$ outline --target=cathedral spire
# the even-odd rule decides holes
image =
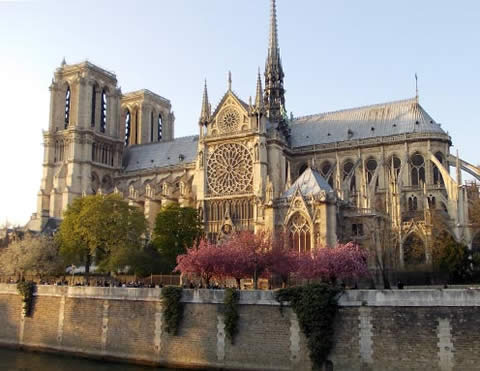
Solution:
[[[283,82],[284,76],[280,55],[280,51],[278,39],[277,19],[276,10],[276,0],[271,0],[271,9],[270,24],[269,43],[265,71],[265,91],[264,100],[267,116],[272,122],[279,122],[284,121],[283,117],[283,113],[285,110],[285,102]]]
[[[205,78],[205,80],[204,89],[202,101],[202,105],[199,123],[202,124],[206,124],[210,118],[210,114],[211,114],[210,110],[210,106],[208,98],[207,82]]]

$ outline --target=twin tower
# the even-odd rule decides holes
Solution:
[[[122,94],[115,75],[88,62],[68,66],[64,60],[59,68],[55,71],[51,86],[49,129],[43,133],[44,141],[44,152],[43,173],[37,203],[37,214],[33,215],[28,228],[35,230],[42,230],[49,218],[60,219],[66,206],[76,197],[99,192],[111,192],[114,186],[113,178],[121,172],[123,155],[125,147],[171,140],[174,135],[174,117],[170,101],[148,90],[143,90]]]

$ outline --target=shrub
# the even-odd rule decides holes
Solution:
[[[166,330],[169,334],[176,335],[178,331],[183,315],[183,303],[181,303],[182,291],[182,287],[171,286],[163,287],[161,292],[164,311],[164,315],[166,326]]]
[[[35,283],[31,281],[22,281],[17,284],[17,289],[19,293],[22,297],[23,305],[23,309],[24,315],[28,317],[31,315],[33,307],[34,294],[35,290]]]
[[[224,296],[224,313],[225,329],[227,337],[228,337],[233,345],[234,341],[234,338],[238,331],[238,323],[239,317],[237,305],[239,300],[239,293],[237,290],[230,288],[226,288]]]
[[[333,345],[334,331],[334,320],[338,310],[338,296],[343,291],[339,288],[325,284],[313,284],[310,285],[281,289],[276,292],[276,298],[281,305],[285,302],[289,302],[297,316],[299,321],[300,327],[307,338],[310,355],[314,369],[320,369],[327,359]]]

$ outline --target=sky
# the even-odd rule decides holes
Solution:
[[[36,196],[40,187],[43,160],[42,131],[48,128],[49,87],[54,71],[65,57],[67,64],[89,61],[116,74],[122,93],[147,88],[170,100],[176,117],[175,137],[197,134],[204,78],[208,81],[209,96],[213,109],[226,91],[228,71],[232,72],[232,89],[245,101],[255,94],[257,69],[264,67],[267,50],[270,9],[270,0],[260,0],[52,1],[0,1],[0,115],[1,139],[0,223],[25,224],[36,209]],[[374,0],[277,0],[279,42],[285,74],[286,108],[298,116],[415,97],[415,73],[417,73],[421,106],[453,137],[453,153],[458,149],[462,158],[474,164],[479,164],[479,125],[480,47],[480,1],[410,0],[394,1]]]

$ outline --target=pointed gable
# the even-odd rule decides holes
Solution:
[[[305,196],[316,195],[322,193],[328,193],[333,191],[333,190],[326,180],[319,173],[315,171],[308,167],[297,179],[291,187],[285,192],[284,191],[283,197],[290,197],[294,195],[297,189],[299,189],[302,195]]]
[[[228,104],[229,99],[245,110],[245,113],[248,113],[249,107],[249,105],[239,98],[232,90],[228,90],[223,97],[220,102],[217,106],[211,117],[216,117],[216,116],[226,104],[227,102]]]

